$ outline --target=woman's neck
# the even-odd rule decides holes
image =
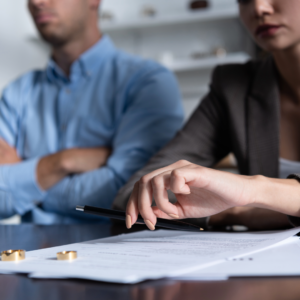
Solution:
[[[300,105],[300,44],[294,47],[283,51],[279,51],[273,54],[274,59],[278,70],[280,75],[280,84],[284,89],[289,91],[298,101],[297,101]]]

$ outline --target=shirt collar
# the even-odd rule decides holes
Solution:
[[[85,52],[72,64],[69,79],[51,57],[49,61],[46,69],[46,73],[49,80],[55,82],[59,84],[65,84],[74,82],[83,77],[90,77],[93,75],[94,71],[100,68],[103,62],[107,60],[108,56],[110,56],[116,49],[113,43],[110,38],[105,34],[99,41]]]

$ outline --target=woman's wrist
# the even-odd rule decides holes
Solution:
[[[244,206],[250,207],[254,207],[267,208],[265,207],[269,205],[269,194],[268,189],[270,189],[272,183],[269,178],[266,177],[261,175],[254,175],[256,176],[251,176],[247,177],[248,182],[247,185],[248,188],[247,193],[248,197],[246,203],[248,203]]]
[[[284,214],[296,216],[300,216],[300,185],[298,181],[294,179],[279,179],[269,178],[262,176],[253,176],[251,179],[252,182],[250,186],[251,190],[249,199],[247,207],[252,207],[263,208],[280,212]]]

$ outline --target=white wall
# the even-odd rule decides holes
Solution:
[[[253,53],[253,44],[238,18],[238,8],[236,0],[208,0],[210,4],[209,8],[196,11],[190,11],[189,6],[190,0],[103,0],[101,13],[107,17],[102,19],[101,25],[104,31],[108,33],[118,47],[128,52],[158,61],[175,72],[181,89],[186,119],[190,116],[208,90],[208,85],[211,79],[211,73],[216,65],[224,63],[244,63]],[[219,60],[213,53],[216,48],[226,49],[228,55]],[[144,7],[150,7],[156,13],[151,16],[142,14]],[[193,54],[206,54],[196,58]],[[213,61],[208,68],[208,61]]]
[[[134,19],[139,17],[141,12],[141,8],[147,6],[155,7],[156,11],[160,14],[176,14],[188,11],[188,7],[191,0],[125,0],[102,0],[103,3],[102,6],[104,10],[108,10],[113,12],[115,17],[119,20],[123,20]],[[230,6],[236,4],[236,0],[209,0],[211,9],[217,7],[222,8]]]
[[[35,40],[33,39],[34,35],[37,36],[33,25],[26,7],[27,1],[25,0],[0,0],[0,91],[12,80],[22,74],[34,68],[42,68],[46,63],[48,56],[48,51]]]

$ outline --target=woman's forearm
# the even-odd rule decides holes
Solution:
[[[251,185],[253,190],[250,194],[251,196],[249,202],[248,207],[255,207],[268,209],[283,213],[284,214],[293,216],[300,217],[300,185],[298,181],[294,179],[277,179],[269,178],[262,176],[255,176],[250,179],[255,183]]]

